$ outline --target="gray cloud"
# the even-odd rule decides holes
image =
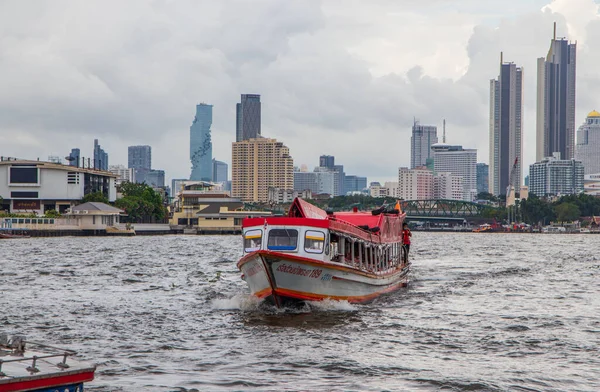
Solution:
[[[525,9],[521,1],[438,1],[400,2],[385,0],[375,2],[299,1],[162,1],[95,2],[57,1],[36,2],[8,1],[0,2],[0,155],[44,158],[51,153],[66,155],[71,147],[82,147],[84,155],[91,153],[93,139],[98,137],[114,163],[126,163],[127,145],[141,143],[153,145],[154,167],[166,169],[168,178],[189,175],[189,129],[197,102],[214,103],[213,156],[229,162],[235,131],[234,107],[241,93],[263,94],[263,135],[278,138],[289,146],[297,164],[315,165],[319,154],[333,154],[350,172],[382,180],[395,177],[398,166],[408,165],[410,132],[413,117],[440,126],[443,118],[447,119],[449,140],[479,149],[479,161],[487,161],[489,79],[497,77],[500,50],[507,59],[525,67],[525,143],[527,164],[533,160],[535,104],[535,59],[546,54],[554,20],[565,36],[569,20],[586,22],[576,32],[582,39],[578,56],[578,123],[588,111],[597,106],[595,92],[600,80],[596,70],[600,23],[588,15],[568,14],[568,19],[545,8],[542,1]],[[574,0],[587,12],[593,5],[593,0]],[[565,0],[556,0],[551,7],[560,10]]]

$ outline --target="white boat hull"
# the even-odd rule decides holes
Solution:
[[[244,257],[238,264],[250,289],[252,294],[258,297],[272,299],[277,306],[288,300],[321,300],[325,299],[344,300],[355,303],[368,301],[380,295],[394,290],[408,284],[408,266],[391,268],[386,271],[375,273],[364,271],[344,264],[331,262],[323,262],[274,252],[258,251]]]

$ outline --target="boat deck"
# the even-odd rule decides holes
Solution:
[[[40,389],[61,386],[67,387],[77,385],[93,380],[96,366],[81,362],[71,358],[76,352],[33,342],[26,342],[19,338],[8,339],[4,334],[0,339],[0,391],[34,391]],[[35,350],[25,350],[25,344],[35,347]]]

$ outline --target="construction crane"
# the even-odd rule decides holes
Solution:
[[[513,185],[514,181],[514,177],[517,169],[518,163],[518,157],[516,157],[509,176],[509,182],[507,187],[506,196],[506,207],[509,208],[509,214],[508,219],[510,224],[511,220],[511,214],[512,206],[516,205],[515,198],[515,190]],[[516,209],[513,214],[516,221]]]

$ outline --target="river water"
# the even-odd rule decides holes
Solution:
[[[307,304],[304,308],[277,310],[251,299],[235,265],[240,255],[241,240],[236,236],[168,236],[121,238],[93,237],[38,238],[0,241],[0,332],[25,335],[29,339],[79,350],[81,359],[97,363],[96,379],[85,386],[91,391],[192,391],[249,390],[440,391],[600,391],[600,235],[414,233],[411,250],[413,265],[409,286],[366,305],[331,302]]]

